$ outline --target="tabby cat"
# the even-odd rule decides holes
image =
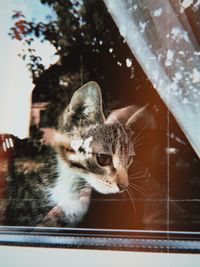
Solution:
[[[8,180],[7,201],[5,225],[38,226],[62,226],[71,227],[77,225],[82,219],[88,210],[90,203],[91,191],[93,189],[103,194],[110,194],[122,192],[128,188],[129,184],[127,171],[135,155],[134,148],[131,141],[131,135],[130,126],[135,122],[137,118],[143,110],[138,111],[123,125],[115,118],[112,122],[112,116],[105,120],[102,108],[102,103],[101,90],[96,82],[91,81],[86,84],[76,91],[72,97],[71,101],[59,118],[58,129],[55,133],[53,141],[51,146],[45,146],[41,154],[33,159],[15,158]]]

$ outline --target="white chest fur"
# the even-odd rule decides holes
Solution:
[[[87,211],[89,206],[90,202],[91,189],[86,188],[80,192],[74,190],[73,186],[77,179],[77,174],[70,168],[68,166],[62,159],[58,159],[58,170],[59,176],[56,184],[50,193],[50,201],[51,201],[53,205],[60,207],[65,214],[66,218],[69,223],[73,225],[79,222]]]

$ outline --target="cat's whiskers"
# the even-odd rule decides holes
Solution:
[[[133,209],[133,214],[136,214],[136,209],[134,201],[135,201],[134,196],[133,198],[132,192],[128,189],[130,188],[126,188],[125,192],[127,192],[129,197],[130,197],[131,202]]]
[[[145,182],[149,180],[150,176],[148,169],[144,170],[146,171],[135,172],[131,172],[129,175],[129,179],[130,181],[133,180],[142,180],[140,179],[145,178],[144,181]]]
[[[141,130],[136,136],[136,138],[135,136],[133,140],[132,141],[134,146],[138,140],[138,139],[142,133],[145,129],[145,127],[146,129],[149,123],[150,125],[151,120],[149,120],[144,126]]]
[[[119,215],[121,215],[123,210],[124,210],[124,201],[122,201],[126,198],[126,194],[124,194],[125,192],[126,191],[122,192],[121,197],[121,199],[119,209]]]
[[[129,177],[129,181],[132,182],[137,183],[135,182],[139,183],[139,182],[143,184],[148,182],[149,180],[149,178],[147,176],[143,175],[143,176]]]
[[[146,132],[145,134],[144,134],[140,136],[135,140],[134,138],[133,143],[135,149],[135,144],[136,146],[138,142],[142,140],[142,139],[148,135]]]
[[[134,147],[135,149],[145,145],[146,143],[147,145],[147,140],[146,142],[142,142],[135,145]]]
[[[129,171],[129,174],[139,175],[145,173],[147,171],[139,171],[135,172],[133,169],[130,173]]]
[[[151,135],[149,134],[151,133],[145,133],[145,134],[141,136],[136,140],[135,140],[133,144],[134,148],[135,149],[139,149],[137,148],[142,147],[148,144],[150,142],[148,140],[144,140],[144,141],[142,140],[146,138]]]
[[[136,184],[132,183],[130,183],[129,186],[130,188],[139,192],[140,193],[146,198],[148,193],[140,186]]]
[[[132,175],[134,176],[129,176],[129,180],[136,180],[148,177],[144,174],[145,175],[136,175],[138,176]]]

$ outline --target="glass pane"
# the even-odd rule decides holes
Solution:
[[[198,133],[199,129],[197,108],[199,101],[197,76],[193,76],[193,83],[187,71],[195,71],[198,54],[195,50],[199,41],[195,34],[198,30],[197,15],[199,8],[188,7],[187,12],[180,12],[179,25],[191,25],[190,32],[185,28],[185,35],[179,35],[176,28],[164,27],[166,21],[173,24],[178,4],[173,1],[109,1],[108,7],[112,14],[122,6],[120,18],[127,19],[125,11],[129,10],[135,26],[135,37],[142,35],[143,43],[130,43],[131,39],[127,39],[127,43],[120,33],[124,33],[123,22],[119,31],[103,1],[46,1],[30,3],[20,0],[21,6],[9,6],[5,1],[0,12],[9,11],[7,24],[3,23],[5,16],[1,15],[4,37],[3,45],[15,47],[10,59],[2,55],[1,69],[3,86],[0,95],[0,134],[0,223],[5,226],[58,227],[134,230],[161,230],[198,231],[199,220],[200,186],[199,180],[200,170],[199,158],[192,147],[198,152]],[[175,85],[183,91],[180,95],[172,88],[166,91],[164,85],[168,86]],[[176,55],[175,62],[168,45],[180,45],[173,50]],[[183,95],[196,105],[183,103]],[[171,32],[171,36],[164,42],[167,30]],[[168,4],[174,13],[168,17]],[[190,94],[184,89],[191,86]],[[180,43],[172,39],[180,37]],[[85,85],[89,80],[95,82]],[[19,73],[14,77],[16,68]],[[149,58],[149,52],[155,58]],[[18,69],[14,66],[20,62]],[[21,58],[16,57],[20,52]],[[18,44],[21,50],[17,51]],[[160,18],[162,23],[156,20]]]

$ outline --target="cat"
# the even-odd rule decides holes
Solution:
[[[90,81],[75,92],[69,104],[59,117],[58,124],[58,129],[54,131],[51,145],[45,145],[41,151],[41,153],[33,158],[15,158],[7,179],[8,186],[7,191],[7,199],[5,219],[4,225],[28,226],[71,227],[76,226],[83,218],[88,211],[91,199],[91,193],[93,189],[102,194],[113,194],[123,192],[129,187],[128,169],[135,157],[135,152],[132,140],[132,133],[131,129],[143,112],[144,108],[139,109],[129,118],[128,122],[122,124],[114,115],[114,119],[110,116],[106,119],[103,112],[101,90],[98,84],[94,81]]]

